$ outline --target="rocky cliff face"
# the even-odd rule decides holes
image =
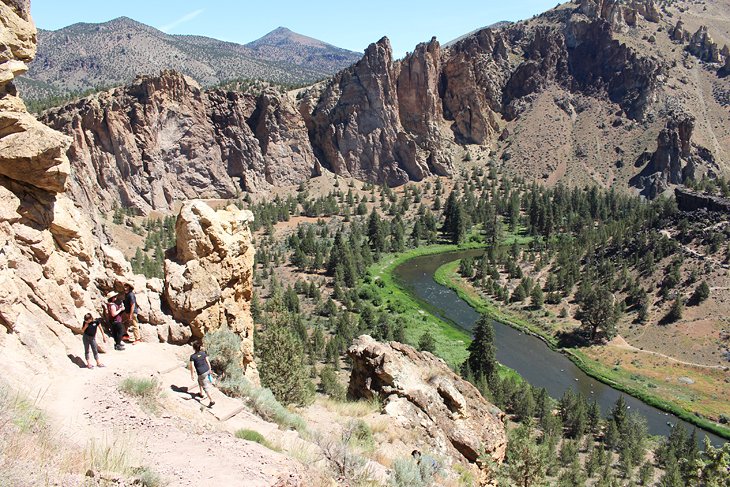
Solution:
[[[69,134],[74,140],[68,155],[75,165],[70,188],[75,200],[90,210],[109,211],[115,202],[143,213],[153,209],[169,210],[174,202],[198,198],[233,198],[242,190],[253,191],[273,185],[297,184],[318,171],[302,119],[289,98],[267,90],[257,97],[224,91],[204,91],[190,78],[168,71],[157,77],[140,77],[132,85],[103,93],[46,113],[41,120],[50,126]]]
[[[200,339],[207,333],[226,327],[241,337],[242,364],[248,378],[258,385],[258,373],[253,358],[253,338],[254,326],[250,308],[254,257],[249,224],[253,219],[251,212],[231,206],[225,210],[215,211],[203,202],[195,201],[182,206],[176,225],[177,246],[171,258],[165,261],[165,298],[175,318],[191,328],[193,336]]]
[[[730,199],[707,194],[698,193],[682,186],[675,187],[675,195],[679,209],[685,212],[693,212],[699,210],[705,210],[710,212],[714,212],[726,214],[730,214]]]
[[[717,170],[718,166],[711,153],[706,149],[692,143],[692,135],[695,128],[695,120],[691,115],[683,114],[675,114],[670,117],[665,126],[660,132],[657,139],[657,149],[652,153],[645,153],[637,163],[641,166],[645,160],[649,160],[643,171],[632,180],[633,185],[642,189],[645,196],[653,198],[668,189],[670,185],[678,185],[690,179],[694,179],[696,170],[701,167]]]
[[[190,328],[188,321],[179,322],[164,311],[163,294],[165,290],[162,280],[135,275],[121,252],[100,242],[87,212],[75,205],[66,190],[76,178],[93,178],[93,182],[83,188],[89,189],[99,182],[94,168],[74,174],[65,153],[73,140],[42,124],[28,114],[12,83],[14,77],[25,70],[35,51],[35,29],[29,16],[29,3],[21,0],[3,0],[0,4],[0,21],[5,27],[0,34],[0,164],[0,323],[6,333],[0,333],[0,347],[14,355],[7,365],[6,380],[27,378],[29,373],[43,372],[46,366],[75,367],[69,359],[81,353],[81,341],[73,335],[79,331],[84,313],[100,316],[104,294],[113,290],[120,291],[123,283],[133,284],[137,298],[142,336],[145,341],[186,343],[200,328]],[[200,262],[216,261],[218,269],[205,268],[214,275],[229,279],[230,288],[214,296],[206,305],[229,313],[226,323],[248,338],[247,351],[251,352],[250,313],[246,315],[245,300],[250,298],[250,277],[253,253],[245,219],[223,220],[206,213],[206,232],[196,232],[194,227],[202,225],[200,215],[188,212],[181,219],[178,241],[184,240],[181,256],[186,262],[195,257]],[[120,171],[131,177],[142,169],[133,156],[136,145],[133,137],[121,130],[115,137],[103,139],[104,148],[116,147]],[[181,83],[165,85],[165,92],[177,93],[179,101],[189,86]],[[136,95],[154,97],[155,86],[141,85]],[[207,235],[216,242],[214,247],[205,247],[199,239]],[[111,109],[104,114],[109,121],[121,115]],[[99,166],[101,174],[109,174],[107,167]],[[76,200],[89,202],[92,196],[85,200],[75,193]],[[210,224],[221,234],[211,235]],[[192,305],[187,301],[181,307],[189,310]],[[93,137],[90,131],[78,137]],[[117,193],[103,193],[117,198]],[[219,323],[211,317],[209,323]],[[191,123],[188,130],[196,131]]]
[[[503,413],[484,399],[473,385],[459,377],[440,359],[427,352],[418,352],[412,347],[395,342],[387,344],[378,342],[365,335],[358,338],[347,351],[354,364],[347,393],[352,397],[370,399],[377,395],[383,402],[385,413],[396,419],[401,425],[419,431],[419,438],[427,438],[434,452],[465,462],[476,463],[481,453],[491,455],[496,462],[503,462],[506,448],[505,430],[502,421]]]
[[[359,62],[327,81],[298,94],[298,101],[270,90],[256,97],[228,91],[203,91],[179,75],[164,73],[158,78],[142,78],[131,85],[44,114],[42,121],[74,137],[70,158],[77,171],[70,188],[76,200],[107,209],[115,198],[142,211],[169,208],[173,201],[199,197],[229,198],[240,190],[259,190],[282,184],[295,184],[323,170],[368,181],[397,185],[431,176],[452,174],[468,149],[500,158],[506,171],[552,184],[562,179],[578,184],[627,185],[654,168],[663,171],[656,162],[649,167],[631,165],[645,152],[654,153],[656,140],[667,125],[682,123],[674,114],[688,115],[696,121],[691,142],[709,153],[717,168],[699,167],[700,171],[727,172],[730,156],[724,148],[730,140],[730,118],[723,104],[729,89],[727,56],[712,40],[706,27],[690,36],[675,15],[664,17],[653,0],[582,0],[559,6],[531,20],[504,27],[478,31],[445,48],[434,39],[418,46],[401,60],[395,60],[387,37],[371,45]],[[686,51],[714,68],[700,71],[676,43],[686,44]],[[648,193],[657,194],[664,188],[656,187]]]
[[[36,31],[29,14],[29,2],[20,0],[5,0],[0,3],[0,18],[4,27],[0,36],[0,195],[0,322],[5,332],[0,337],[2,347],[19,349],[19,363],[9,364],[10,369],[27,367],[31,371],[37,371],[48,363],[69,363],[64,353],[57,353],[59,345],[73,346],[72,331],[79,329],[83,313],[95,310],[96,285],[109,282],[109,276],[100,261],[104,258],[105,250],[96,246],[87,220],[63,191],[71,168],[65,153],[71,142],[69,138],[45,126],[28,114],[13,85],[14,77],[24,72],[35,53]]]

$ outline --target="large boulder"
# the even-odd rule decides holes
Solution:
[[[183,205],[176,223],[177,246],[174,257],[165,261],[165,282],[164,297],[175,319],[189,326],[194,337],[201,338],[207,333],[226,327],[241,337],[242,365],[249,378],[258,384],[258,376],[253,357],[253,334],[254,326],[250,308],[251,303],[254,250],[249,225],[253,218],[252,212],[231,206],[223,210],[216,211],[202,201],[194,201]],[[171,329],[171,341],[177,341],[178,337],[173,338]]]
[[[483,398],[476,388],[453,372],[444,361],[427,352],[419,352],[410,346],[395,342],[381,343],[366,335],[358,337],[348,350],[353,366],[347,394],[354,399],[370,399],[376,396],[383,401],[385,413],[391,416],[403,426],[420,432],[419,437],[428,437],[434,452],[443,455],[447,455],[462,462],[478,462],[481,454],[489,454],[497,463],[504,460],[506,445],[505,429],[502,421],[504,414],[496,407]]]

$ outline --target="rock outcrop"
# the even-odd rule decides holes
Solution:
[[[730,199],[706,194],[698,193],[685,187],[679,186],[675,188],[675,195],[678,207],[681,211],[688,212],[693,212],[699,210],[704,210],[726,214],[730,214]]]
[[[269,89],[257,97],[233,92],[202,90],[194,80],[168,70],[157,77],[140,77],[131,85],[98,94],[44,114],[41,121],[71,136],[73,140],[69,153],[74,168],[70,188],[75,200],[92,213],[111,210],[115,202],[143,213],[153,210],[170,210],[175,201],[184,201],[196,198],[233,198],[240,192],[282,185],[297,184],[317,173],[316,162],[310,147],[305,126],[292,101],[286,96]]]
[[[722,62],[722,59],[719,46],[715,43],[710,35],[706,26],[701,26],[691,37],[689,40],[689,44],[686,49],[697,58],[705,62],[712,63],[718,63]]]
[[[370,399],[376,396],[383,401],[384,411],[405,427],[416,429],[422,438],[428,438],[433,452],[457,459],[461,462],[477,462],[480,454],[488,454],[497,462],[503,462],[506,446],[505,430],[502,422],[503,412],[483,398],[475,387],[452,372],[444,361],[427,352],[418,352],[412,347],[395,342],[380,343],[366,335],[357,338],[348,350],[353,366],[348,389],[349,397]]]
[[[80,329],[83,315],[88,312],[100,317],[105,295],[112,290],[121,291],[123,283],[131,283],[134,287],[138,305],[140,326],[143,341],[187,343],[192,335],[190,327],[174,320],[165,310],[162,301],[164,286],[162,280],[136,275],[120,251],[102,243],[87,212],[77,206],[66,191],[72,178],[88,177],[98,182],[96,170],[74,174],[66,155],[72,139],[47,127],[28,114],[12,83],[12,77],[24,71],[35,50],[35,28],[30,20],[28,1],[2,0],[0,4],[0,20],[5,27],[0,35],[0,71],[2,79],[0,83],[0,324],[6,333],[0,333],[0,347],[15,354],[6,368],[18,374],[5,374],[8,380],[24,378],[33,373],[44,373],[46,366],[59,367],[75,366],[69,358],[80,355],[81,341],[75,335]],[[121,168],[129,175],[140,169],[137,165],[124,166],[122,161],[135,162],[133,157],[123,158],[132,152],[135,140],[118,127],[117,139],[104,139],[105,148],[115,146]],[[220,293],[221,309],[240,311],[228,306],[229,292],[245,297],[245,289],[233,285],[232,290]],[[251,263],[243,258],[238,265],[231,260],[222,260],[237,276],[244,273],[241,267]],[[103,116],[111,119],[122,115],[110,109]],[[227,247],[226,251],[233,255],[247,249]],[[164,88],[181,91],[188,88],[179,84]],[[105,161],[98,169],[103,174],[110,173]],[[104,193],[112,200],[119,198],[118,193]],[[228,321],[246,320],[244,314]],[[192,245],[192,234],[190,230],[187,242]],[[189,258],[191,250],[181,254]]]
[[[254,253],[249,225],[253,220],[252,212],[231,206],[224,210],[215,211],[203,202],[195,201],[183,205],[176,223],[177,244],[173,255],[165,261],[165,299],[175,319],[190,327],[194,337],[201,338],[207,333],[223,328],[231,330],[241,338],[242,364],[248,378],[258,384],[258,373],[253,358],[253,336],[254,326],[250,307],[252,295],[252,284]]]
[[[438,129],[431,124],[437,121],[438,104],[435,87],[438,62],[438,43],[434,41],[433,49],[421,48],[421,56],[410,56],[401,63],[394,63],[391,45],[386,37],[368,47],[362,60],[337,75],[327,86],[318,98],[306,101],[313,106],[310,114],[305,112],[306,121],[313,147],[323,166],[338,174],[354,177],[363,180],[399,185],[411,180],[419,180],[434,173],[444,175],[450,174],[450,163],[437,152],[427,150],[429,143],[417,144],[415,135],[403,126],[400,109],[404,110],[404,122],[426,140],[437,135]],[[424,101],[426,106],[414,106],[419,100]],[[399,104],[399,96],[404,97],[403,104]]]
[[[684,21],[678,20],[674,28],[669,31],[669,35],[672,40],[679,43],[683,43],[688,42],[690,38],[690,34],[684,27]]]
[[[579,0],[578,3],[581,12],[590,17],[596,17],[606,20],[614,30],[619,31],[636,25],[638,19],[643,19],[647,21],[657,23],[661,18],[661,14],[654,0]]]
[[[95,242],[89,221],[63,191],[71,168],[65,154],[71,142],[69,138],[43,125],[28,113],[13,84],[14,77],[24,72],[35,53],[36,30],[30,17],[29,2],[20,0],[2,0],[0,4],[0,21],[3,26],[0,36],[0,180],[0,322],[5,332],[0,335],[0,346],[6,350],[17,349],[18,353],[8,368],[26,370],[18,378],[43,370],[46,364],[70,364],[63,349],[78,348],[72,333],[80,328],[83,313],[98,310],[99,288],[114,281],[102,264],[104,252]]]
[[[643,190],[643,194],[649,198],[653,198],[665,191],[671,185],[680,184],[695,176],[695,170],[704,162],[705,166],[713,167],[717,166],[709,150],[703,147],[693,144],[691,140],[695,125],[695,121],[693,117],[687,114],[676,114],[669,116],[665,126],[660,132],[657,141],[657,149],[652,153],[646,153],[637,162],[640,166],[644,161],[648,161],[642,172],[635,178],[634,184]]]

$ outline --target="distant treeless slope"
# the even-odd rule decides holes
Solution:
[[[361,54],[335,47],[318,40],[297,34],[281,27],[246,46],[200,36],[172,35],[125,17],[121,17],[101,24],[79,23],[54,31],[38,30],[38,54],[28,73],[19,80],[20,90],[26,100],[36,100],[127,82],[141,74],[154,75],[165,69],[174,69],[193,78],[205,87],[233,79],[242,78],[262,79],[281,84],[298,84],[309,83],[329,76],[357,61]]]

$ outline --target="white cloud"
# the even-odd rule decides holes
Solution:
[[[159,30],[168,33],[179,26],[192,20],[201,14],[206,10],[204,9],[199,9],[194,11],[190,12],[166,25],[159,27]]]

